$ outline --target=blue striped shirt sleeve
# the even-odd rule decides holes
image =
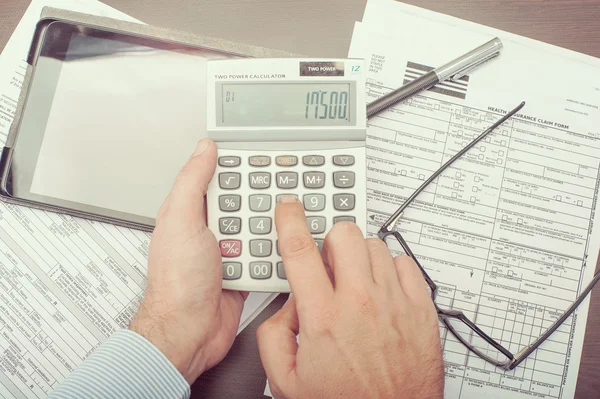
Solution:
[[[49,397],[50,399],[79,398],[83,397],[96,399],[113,398],[150,398],[188,399],[190,395],[190,386],[180,373],[166,357],[151,343],[139,334],[129,330],[120,330],[114,334],[98,348],[67,377]]]

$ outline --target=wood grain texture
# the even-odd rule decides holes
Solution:
[[[366,0],[106,0],[106,3],[150,24],[224,38],[312,56],[344,57],[347,53],[354,21],[361,19]],[[595,56],[600,58],[600,0],[405,0],[409,3]],[[259,360],[255,332],[259,324],[283,304],[286,296],[281,296],[240,335],[226,359],[218,366],[205,373],[193,386],[193,398],[263,398],[265,375]],[[600,398],[600,286],[592,293],[590,310],[576,396],[577,399]],[[0,50],[4,46],[30,1],[28,0],[0,0]],[[61,0],[55,0],[55,5],[60,6]]]

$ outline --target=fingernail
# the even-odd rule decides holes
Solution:
[[[284,195],[280,200],[281,203],[294,203],[298,201],[294,196],[288,195]]]
[[[196,156],[201,154],[204,153],[209,146],[210,144],[210,140],[208,139],[203,139],[198,142],[198,143],[193,154],[193,156]]]

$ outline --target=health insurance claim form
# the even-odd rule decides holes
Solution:
[[[392,108],[369,121],[367,145],[368,165],[368,233],[374,235],[384,220],[433,172],[474,137],[523,100],[528,102],[519,115],[512,118],[470,151],[427,188],[396,224],[439,288],[438,302],[441,307],[460,309],[515,354],[540,335],[576,297],[579,290],[592,278],[600,242],[599,228],[595,228],[600,165],[600,63],[593,58],[464,21],[394,2],[370,1],[362,23],[356,24],[349,56],[366,59],[369,101],[497,36],[505,43],[501,55],[454,84],[448,82]],[[574,396],[589,304],[589,298],[557,332],[514,371],[506,372],[469,353],[450,333],[441,328],[446,374],[446,398],[570,398]]]
[[[68,216],[21,207],[0,202],[0,398],[44,398],[83,360],[117,329],[126,328],[137,308],[145,287],[147,258],[150,235],[143,232]],[[44,5],[137,22],[125,14],[94,0],[33,0],[20,23],[0,57],[0,141],[4,141],[13,118],[25,68],[25,56],[37,21]],[[246,302],[238,333],[263,309],[273,300],[276,295],[251,293]]]

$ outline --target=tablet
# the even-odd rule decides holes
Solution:
[[[18,125],[14,128],[14,143],[5,147],[2,157],[1,194],[15,201],[118,223],[122,222],[149,229],[153,227],[157,211],[169,192],[177,174],[192,152],[198,140],[206,136],[206,64],[208,60],[243,57],[233,52],[198,47],[110,29],[105,29],[67,21],[53,21],[39,29],[30,54],[31,73]]]

